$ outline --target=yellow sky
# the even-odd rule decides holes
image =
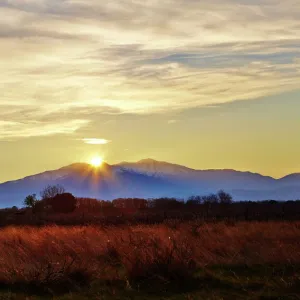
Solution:
[[[256,171],[278,177],[290,172],[300,171],[297,155],[299,148],[297,134],[299,130],[298,105],[300,74],[300,0],[288,0],[284,1],[266,0],[246,2],[237,0],[188,1],[184,0],[151,1],[133,0],[100,1],[94,0],[4,0],[0,4],[0,182],[85,159],[98,152],[111,162],[149,157],[183,164],[196,168],[231,168]]]

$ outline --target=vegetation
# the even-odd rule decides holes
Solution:
[[[0,210],[0,293],[0,299],[215,299],[299,299],[300,289],[300,201],[277,202],[272,200],[259,202],[233,202],[231,195],[223,191],[205,196],[192,196],[186,201],[174,198],[144,199],[135,198],[125,199],[121,198],[110,201],[85,198],[76,198],[59,186],[47,186],[41,194],[41,200],[37,200],[35,195],[29,195],[24,202],[25,207]]]
[[[64,193],[62,194],[58,194],[54,197],[49,199],[47,202],[53,209],[55,213],[72,213],[75,209],[77,204],[77,200],[76,199],[72,194],[68,193]]]
[[[272,200],[257,202],[232,202],[230,195],[221,191],[217,195],[199,196],[192,196],[186,202],[180,199],[172,198],[146,199],[133,198],[127,199],[120,198],[112,201],[108,201],[86,198],[76,198],[68,193],[59,194],[52,198],[37,201],[34,195],[26,197],[26,207],[19,209],[15,207],[4,209],[0,209],[0,227],[14,225],[62,225],[76,225],[93,224],[97,225],[156,224],[164,222],[166,220],[176,220],[176,222],[198,220],[208,222],[226,221],[226,222],[249,221],[293,221],[300,220],[300,201],[291,201],[281,202]]]
[[[58,184],[56,185],[49,185],[42,190],[40,194],[42,200],[54,198],[56,196],[65,193],[65,188],[62,186]]]
[[[58,194],[51,198],[48,198],[38,201],[35,208],[35,213],[37,214],[41,214],[45,213],[50,214],[66,214],[71,213],[75,210],[77,205],[77,201],[75,197],[72,194],[68,193],[61,193],[63,194]]]
[[[40,228],[26,227],[21,228],[11,227],[0,230],[0,283],[3,293],[3,299],[29,299],[53,297],[57,299],[298,299],[300,283],[300,222],[240,222],[233,224],[223,223],[205,223],[197,221],[176,223],[167,221],[159,225],[143,225],[116,227],[81,226],[69,227],[44,227]]]
[[[25,204],[23,205],[30,208],[34,208],[37,202],[36,195],[37,194],[31,194],[33,195],[28,195],[24,200],[23,204]]]

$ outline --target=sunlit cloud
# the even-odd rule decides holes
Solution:
[[[168,120],[168,122],[166,123],[170,124],[174,124],[178,122],[178,120],[172,119],[173,120]]]
[[[71,120],[69,121],[65,121],[55,125],[52,121],[48,123],[44,122],[31,121],[26,123],[9,121],[0,121],[0,140],[13,140],[19,138],[23,138],[39,136],[47,136],[59,134],[71,134],[89,122],[85,120]]]
[[[1,66],[0,83],[1,92],[0,105],[0,119],[6,122],[5,136],[36,136],[49,134],[72,133],[82,128],[90,121],[89,114],[96,110],[102,113],[117,114],[129,113],[138,114],[151,114],[182,110],[202,106],[213,106],[238,100],[247,100],[275,94],[299,88],[300,72],[300,51],[299,0],[264,0],[251,2],[239,0],[215,0],[203,2],[194,0],[144,1],[117,0],[113,2],[92,0],[6,0],[0,2],[0,62]],[[56,116],[67,116],[61,129]],[[1,109],[9,106],[9,110]]]
[[[92,138],[85,138],[83,139],[82,139],[84,143],[94,145],[104,145],[110,143],[111,141],[106,139]]]

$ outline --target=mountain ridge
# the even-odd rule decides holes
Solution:
[[[181,165],[173,163],[165,162],[166,161],[161,161],[149,158],[145,159],[143,159],[136,162],[132,162],[124,161],[117,164],[118,166],[123,165],[140,164],[145,162],[160,163],[174,166],[186,169],[193,171],[198,171],[205,172],[214,171],[231,172],[235,172],[248,174],[259,175],[263,177],[265,177],[277,180],[279,180],[273,177],[268,175],[264,175],[257,172],[245,171],[238,170],[234,169],[197,169]],[[285,176],[283,178],[287,176],[293,175],[293,173]],[[300,173],[294,173],[296,174],[300,174]]]
[[[212,193],[222,189],[232,193],[236,200],[263,200],[267,199],[282,200],[288,200],[294,198],[300,198],[300,173],[293,173],[278,179],[249,171],[239,171],[231,169],[215,169],[199,170],[180,165],[147,158],[136,162],[123,162],[112,165],[104,163],[99,170],[86,163],[74,163],[55,170],[51,170],[28,176],[20,179],[8,181],[0,184],[0,206],[6,206],[19,205],[27,194],[37,193],[48,184],[60,184],[77,196],[90,197],[109,200],[120,197],[137,197],[150,198],[163,196],[185,198],[192,195]]]
[[[150,161],[158,163],[163,163],[168,165],[177,166],[193,171],[208,172],[230,172],[246,174],[257,175],[267,178],[273,179],[276,180],[281,180],[287,178],[287,177],[298,176],[300,177],[300,172],[291,173],[286,175],[282,177],[276,178],[269,175],[265,175],[257,172],[249,171],[245,171],[234,169],[227,169],[229,168],[221,169],[217,169],[213,168],[209,169],[196,169],[178,164],[161,161],[149,158],[145,159],[142,159],[136,162],[123,161],[119,163],[113,164],[109,164],[105,162],[104,163],[104,164],[112,167],[125,165],[126,164],[138,164],[145,161]],[[89,163],[81,162],[77,162],[69,165],[64,166],[57,169],[53,169],[40,172],[32,175],[28,175],[22,178],[13,179],[1,182],[0,181],[0,185],[10,182],[20,180],[39,175],[58,171],[65,169],[68,169],[72,167],[81,166],[85,166],[89,168],[93,168]]]

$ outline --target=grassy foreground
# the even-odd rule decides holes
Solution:
[[[2,229],[0,233],[0,299],[300,299],[300,222],[244,222],[233,224],[220,223],[210,224],[195,221],[187,223],[169,222],[160,225],[144,226],[112,227],[102,228],[94,226],[76,227],[52,227],[34,228],[26,227],[20,228],[14,227]]]

